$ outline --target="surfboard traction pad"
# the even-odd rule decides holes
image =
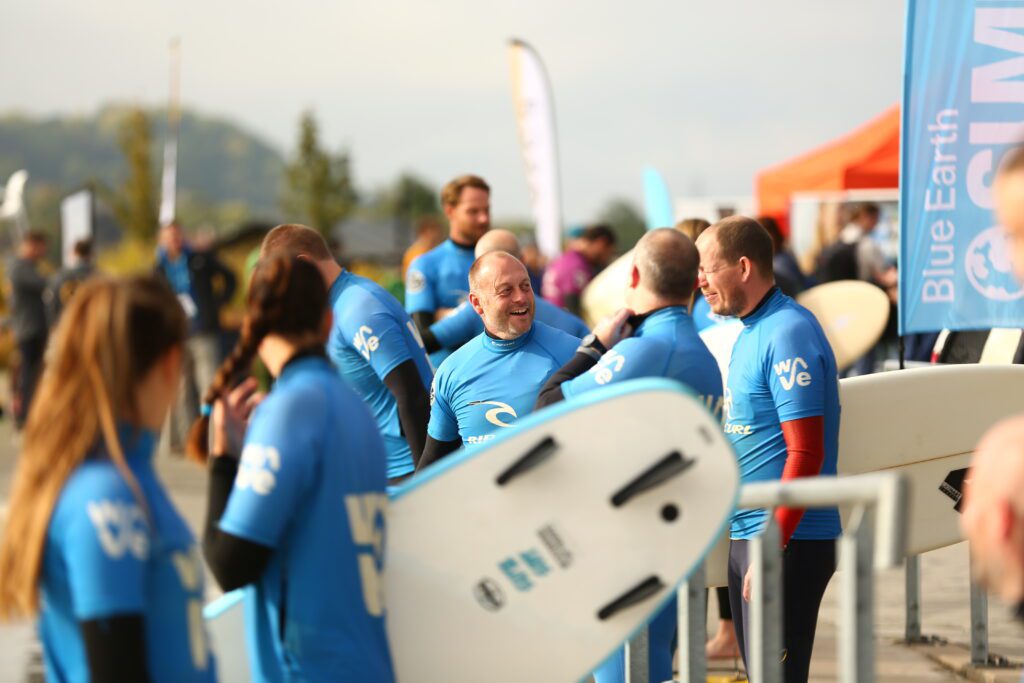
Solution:
[[[723,531],[734,508],[739,483],[735,457],[716,420],[692,394],[667,380],[643,380],[615,386],[531,416],[484,448],[461,452],[418,476],[398,493],[389,512],[387,592],[390,609],[388,627],[399,680],[472,680],[515,681],[534,679],[577,681],[585,676],[651,618]]]

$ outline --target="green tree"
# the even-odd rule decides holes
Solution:
[[[353,187],[350,170],[350,160],[347,153],[331,154],[321,148],[318,136],[318,128],[312,112],[306,111],[301,118],[298,149],[295,157],[285,170],[285,188],[281,204],[287,220],[301,220],[327,237],[335,225],[348,216],[355,207],[357,196]]]
[[[623,198],[615,198],[606,203],[599,215],[598,222],[606,224],[615,232],[618,240],[617,250],[622,253],[632,248],[647,230],[644,217],[632,202]]]
[[[127,112],[118,129],[118,141],[127,169],[120,191],[113,196],[113,210],[126,235],[139,240],[146,240],[154,237],[157,221],[157,203],[151,154],[153,136],[148,115],[142,108],[133,108]]]

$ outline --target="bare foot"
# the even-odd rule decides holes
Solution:
[[[706,645],[706,657],[709,659],[731,659],[739,657],[740,654],[732,622],[722,621],[718,632]]]

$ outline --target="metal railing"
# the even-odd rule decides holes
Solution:
[[[809,478],[782,482],[766,482],[742,486],[739,507],[773,509],[781,506],[802,508],[851,507],[853,512],[838,542],[840,583],[839,680],[843,683],[867,683],[874,680],[873,613],[873,570],[901,565],[906,552],[908,489],[907,481],[898,473],[873,473],[854,476]],[[750,542],[753,588],[750,609],[749,678],[757,683],[778,683],[782,682],[781,641],[782,605],[782,559],[777,526],[771,513],[763,533]],[[704,683],[707,672],[705,655],[706,611],[704,567],[697,567],[679,591],[679,680],[688,683]],[[645,628],[627,647],[627,682],[632,683],[663,683],[648,679],[648,640]]]

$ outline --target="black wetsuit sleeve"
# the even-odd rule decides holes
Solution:
[[[419,330],[422,338],[425,332],[429,331],[430,326],[435,322],[435,316],[434,312],[428,311],[417,311],[410,314],[411,317]]]
[[[428,326],[428,329],[421,329],[420,332],[421,337],[426,353],[430,354],[435,352],[441,350],[442,346]]]
[[[145,624],[142,614],[133,613],[80,622],[88,667],[90,680],[96,683],[147,683],[151,680],[148,669],[145,639]]]
[[[414,361],[406,360],[390,371],[384,379],[384,383],[396,401],[401,430],[411,449],[414,464],[419,462],[427,437],[426,433],[430,415],[430,404],[428,390],[424,385]]]
[[[535,409],[540,409],[564,400],[564,395],[561,389],[561,384],[574,378],[586,372],[597,363],[596,359],[586,352],[576,352],[571,359],[550,377],[541,390],[535,405]]]
[[[417,472],[460,448],[462,442],[458,439],[451,441],[437,441],[427,434],[426,443],[421,457],[417,465]]]
[[[255,582],[262,575],[272,556],[273,549],[224,532],[218,526],[221,517],[228,504],[238,466],[237,460],[228,456],[210,458],[210,479],[208,495],[208,507],[203,540],[203,550],[208,566],[222,589],[227,592]]]

